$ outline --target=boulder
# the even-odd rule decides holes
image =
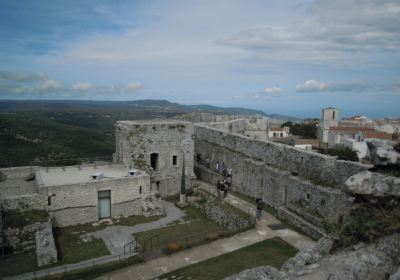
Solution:
[[[400,177],[394,177],[368,171],[364,171],[350,177],[345,183],[345,191],[355,194],[372,195],[376,197],[393,196],[400,197]]]
[[[369,152],[371,163],[375,166],[383,166],[394,165],[400,163],[400,153],[394,149],[394,143],[389,141],[375,140],[371,141],[368,141],[367,144]]]

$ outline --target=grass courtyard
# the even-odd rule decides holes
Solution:
[[[286,260],[297,253],[297,249],[296,249],[278,237],[275,237],[232,252],[221,255],[168,273],[156,278],[162,280],[183,279],[202,280],[207,280],[211,279],[215,280],[222,279],[226,277],[240,272],[247,269],[259,266],[264,266],[268,265],[273,266],[279,269]]]
[[[84,238],[80,237],[94,231],[100,230],[110,225],[103,223],[98,225],[86,224],[52,229],[57,247],[59,260],[56,264],[38,268],[36,264],[36,255],[34,251],[30,251],[22,254],[13,255],[9,255],[0,260],[0,278],[12,275],[24,273],[43,269],[54,266],[69,264],[110,254],[102,239]],[[36,222],[42,222],[47,221],[47,216],[40,211],[28,211],[24,212],[7,213],[7,226],[21,227]],[[125,218],[113,220],[113,225],[119,225],[132,226],[143,223],[151,222],[159,219],[165,216],[153,216],[149,217],[139,216],[133,216]],[[18,220],[12,219],[13,218],[18,218]]]
[[[212,220],[206,217],[198,210],[192,206],[189,206],[184,209],[186,216],[182,219],[171,224],[165,227],[152,230],[135,234],[134,235],[141,245],[145,240],[149,240],[154,236],[152,248],[148,248],[151,246],[148,241],[146,244],[147,249],[151,249],[156,250],[164,248],[169,245],[175,247],[176,250],[201,244],[208,240],[212,240],[218,238],[218,234],[223,233],[224,229]]]

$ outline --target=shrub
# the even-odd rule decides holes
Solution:
[[[167,243],[165,247],[165,248],[162,249],[162,251],[163,253],[168,255],[176,252],[180,250],[181,249],[179,245],[175,242],[170,242],[172,243]]]
[[[376,207],[368,204],[364,204],[352,212],[347,219],[341,223],[329,222],[325,221],[324,226],[325,230],[330,233],[338,239],[338,247],[342,248],[358,242],[371,242],[380,237],[400,231],[400,208],[395,206],[390,208],[385,209],[381,207]]]
[[[334,156],[338,156],[336,157],[340,160],[357,161],[359,160],[359,159],[356,151],[350,148],[343,145],[336,145],[335,147],[328,150],[328,154]]]

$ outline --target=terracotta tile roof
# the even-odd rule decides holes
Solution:
[[[320,142],[319,141],[318,139],[296,139],[295,142],[296,145],[303,145],[307,144],[316,145],[318,146]]]
[[[384,132],[373,131],[371,132],[367,131],[369,132],[365,132],[364,135],[365,138],[374,138],[379,139],[392,140],[392,135]]]
[[[373,132],[374,130],[373,128],[365,127],[351,127],[339,126],[337,127],[329,127],[330,131],[337,132],[357,133],[358,132]]]
[[[269,131],[276,131],[283,132],[284,130],[284,128],[269,128]]]

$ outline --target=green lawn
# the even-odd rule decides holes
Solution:
[[[192,206],[189,206],[184,209],[186,216],[182,219],[169,225],[169,226],[135,234],[134,233],[135,238],[142,244],[146,240],[153,236],[159,236],[158,242],[154,238],[153,249],[159,249],[164,248],[167,243],[178,243],[180,248],[193,246],[210,239],[216,239],[219,233],[224,232],[224,229],[213,221],[205,216]],[[189,236],[191,237],[182,240],[177,240]],[[146,246],[150,244],[147,242]]]
[[[94,238],[89,241],[85,242],[81,240],[80,236],[86,232],[79,230],[81,226],[72,226],[70,227],[62,228],[58,228],[54,229],[54,235],[57,246],[59,258],[57,265],[72,263],[78,262],[84,260],[98,257],[110,254],[104,243],[102,239],[94,239]]]
[[[36,252],[32,251],[31,252],[23,254],[14,255],[8,256],[3,259],[0,259],[0,278],[1,278],[12,275],[29,272],[35,270],[37,266],[36,265],[36,258],[35,253]]]
[[[141,216],[132,216],[116,220],[113,220],[114,225],[115,225],[134,226],[138,224],[146,223],[158,220],[164,217],[165,217],[165,215],[159,216],[151,216],[147,217],[143,216],[139,215]]]
[[[80,237],[81,236],[91,232],[97,231],[109,226],[106,224],[101,224],[97,226],[93,226],[92,224],[79,225],[54,229],[54,235],[57,243],[58,251],[60,258],[59,264],[75,263],[84,260],[107,255],[110,253],[101,239],[93,239],[87,242],[83,242]],[[153,216],[149,217],[139,216],[133,216],[125,218],[113,220],[114,225],[121,225],[132,226],[157,220],[165,216]]]
[[[3,228],[5,229],[9,227],[14,228],[22,228],[25,226],[36,223],[36,222],[43,223],[48,221],[49,216],[47,212],[48,211],[40,210],[30,210],[26,211],[3,211]]]
[[[182,279],[205,280],[214,279],[212,280],[222,279],[226,277],[240,272],[253,267],[270,265],[279,269],[286,260],[296,254],[298,250],[293,247],[279,238],[275,237],[229,253],[225,254],[170,272],[157,278],[165,280],[170,279]]]

